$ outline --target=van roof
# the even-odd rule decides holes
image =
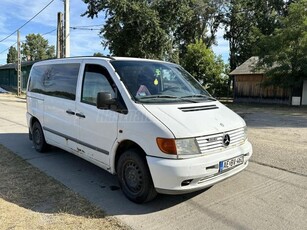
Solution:
[[[150,61],[161,62],[165,62],[165,61],[150,59],[141,58],[127,57],[122,57],[104,56],[98,56],[100,57],[92,56],[76,56],[74,57],[61,58],[55,59],[50,59],[39,61],[40,62],[54,62],[64,60],[76,60],[89,59],[98,60],[96,59],[111,60],[115,60],[138,61]]]

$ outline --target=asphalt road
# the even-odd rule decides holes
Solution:
[[[60,149],[54,148],[47,154],[39,154],[33,149],[32,144],[28,139],[25,115],[26,105],[24,100],[0,94],[0,142],[30,163],[54,178],[100,207],[109,215],[116,217],[134,229],[266,229],[306,229],[307,219],[307,111],[298,109],[272,109],[268,107],[262,108],[235,108],[247,122],[249,130],[249,136],[254,148],[254,153],[252,160],[247,169],[237,175],[214,186],[206,191],[185,195],[176,196],[160,195],[152,202],[142,205],[137,205],[127,200],[119,189],[116,177],[91,164]]]

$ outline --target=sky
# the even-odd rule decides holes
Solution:
[[[27,0],[0,0],[0,41],[15,31],[51,2],[51,0],[37,0],[33,1]],[[42,36],[47,39],[50,45],[56,45],[56,35],[57,13],[60,12],[64,12],[64,4],[63,0],[54,0],[49,6],[36,17],[26,25],[20,29],[20,37],[21,41],[24,41],[26,36],[31,33],[44,35]],[[101,39],[99,35],[99,30],[70,29],[71,56],[90,56],[97,52],[107,55],[109,51],[101,45]],[[92,19],[85,16],[80,16],[87,10],[87,5],[81,0],[70,0],[70,27],[79,27],[88,26],[83,28],[100,29],[95,25],[103,25],[105,17],[102,13],[96,18]],[[222,29],[220,30],[217,35],[218,46],[213,47],[213,51],[218,55],[222,55],[224,62],[228,62],[229,49],[228,42],[223,39]],[[12,36],[0,43],[0,65],[6,64],[7,55],[9,47],[13,45],[16,47],[17,33],[14,33]]]

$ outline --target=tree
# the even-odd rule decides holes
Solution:
[[[101,29],[102,44],[108,47],[112,55],[120,56],[127,56],[162,59],[178,63],[180,63],[197,78],[202,81],[209,91],[215,95],[227,91],[228,79],[225,74],[225,66],[220,56],[216,57],[210,48],[215,43],[217,30],[224,19],[226,9],[225,4],[226,0],[183,0],[179,1],[175,0],[129,0],[83,0],[88,6],[87,11],[83,14],[93,18],[101,12],[105,13],[106,21],[105,26]]]
[[[102,44],[110,49],[111,53],[117,56],[127,56],[153,58],[162,58],[164,52],[168,43],[165,32],[160,28],[158,16],[154,9],[151,8],[149,3],[145,1],[135,1],[117,0],[113,1],[101,0],[93,0],[95,1],[84,0],[85,3],[88,3],[88,10],[85,14],[91,17],[97,16],[98,12],[104,10],[107,18],[104,28],[100,31],[103,39]]]
[[[53,46],[49,46],[48,42],[49,41],[45,39],[39,34],[30,34],[26,36],[26,40],[22,45],[22,53],[24,61],[25,60],[32,60],[30,61],[38,60],[42,60],[55,57],[55,47]]]
[[[103,54],[99,52],[96,52],[92,55],[95,57],[103,57],[104,55]]]
[[[259,51],[260,61],[259,67],[267,69],[266,74],[268,78],[267,84],[278,86],[291,89],[294,94],[302,91],[300,90],[296,90],[301,88],[303,79],[307,79],[307,0],[299,0],[290,4],[288,11],[288,15],[281,20],[282,24],[281,28],[276,29],[272,35],[268,36],[263,36],[259,44],[260,48]]]
[[[285,16],[287,12],[287,7],[292,1],[276,0],[230,0],[227,7],[228,10],[224,21],[225,27],[225,38],[229,40],[230,50],[230,69],[232,70],[244,62],[249,58],[258,53],[258,44],[259,40],[262,35],[271,35],[275,29],[281,27],[281,18]]]
[[[224,16],[224,7],[225,5],[223,0],[185,0],[181,1],[173,0],[160,0],[155,2],[155,7],[159,13],[162,27],[168,34],[172,41],[172,48],[177,48],[179,52],[180,58],[186,51],[187,45],[192,43],[196,40],[194,39],[201,40],[210,48],[216,41],[216,34],[219,26]]]
[[[210,93],[216,96],[221,96],[222,92],[220,91],[227,91],[227,86],[228,78],[226,74],[224,74],[226,66],[224,64],[221,57],[216,57],[212,50],[206,46],[206,44],[201,40],[197,40],[193,43],[188,45],[186,54],[183,59],[182,62],[183,67],[205,86]]]
[[[116,0],[112,1],[104,0],[83,0],[88,6],[88,10],[83,14],[89,17],[98,16],[99,12],[104,12],[107,19],[105,25],[101,31],[103,41],[103,45],[108,46],[112,54],[119,56],[128,56],[164,59],[179,62],[179,58],[183,55],[186,50],[186,46],[191,43],[197,38],[203,40],[209,47],[215,42],[215,35],[222,17],[222,11],[223,1],[203,0],[183,0],[179,1],[175,0],[154,0],[133,0],[129,1],[125,0]]]
[[[16,63],[18,58],[18,53],[16,48],[12,46],[9,48],[9,51],[7,55],[7,63]]]

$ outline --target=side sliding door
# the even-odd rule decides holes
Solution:
[[[75,124],[76,89],[77,87],[78,75],[80,67],[80,63],[73,63],[53,64],[42,66],[40,67],[43,72],[43,80],[42,82],[45,96],[44,107],[44,121],[42,125],[47,142],[51,142],[50,144],[63,148],[69,151],[73,150],[77,150],[77,132]]]

